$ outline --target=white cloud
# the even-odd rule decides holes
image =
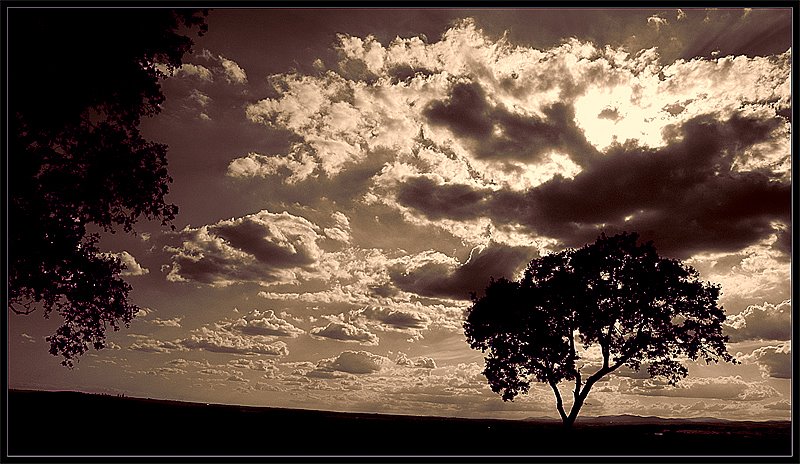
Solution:
[[[338,371],[353,374],[368,374],[377,372],[390,363],[387,358],[365,351],[345,351],[336,357],[321,360],[317,363],[316,370],[323,371]]]
[[[776,410],[787,411],[791,410],[791,402],[788,400],[781,400],[775,402],[764,404],[763,407],[767,409]]]
[[[766,302],[762,305],[751,305],[740,313],[729,316],[725,322],[726,331],[734,342],[745,340],[787,340],[791,338],[792,325],[791,316],[791,300],[786,300],[781,303],[774,305]]]
[[[197,89],[193,89],[189,96],[187,98],[189,101],[195,103],[198,107],[204,108],[208,106],[212,102],[212,98],[205,93]]]
[[[247,82],[247,77],[245,71],[234,61],[226,58],[219,54],[219,61],[223,69],[226,80],[230,83],[243,84]]]
[[[779,392],[772,387],[762,382],[749,382],[744,380],[739,376],[722,376],[710,378],[706,377],[696,378],[689,377],[680,381],[677,386],[671,386],[662,381],[647,379],[643,380],[629,379],[622,379],[620,385],[620,393],[654,396],[698,398],[713,398],[744,401],[757,401],[780,396]]]
[[[756,243],[736,252],[728,253],[702,253],[687,259],[686,263],[699,270],[703,278],[722,285],[721,300],[735,301],[740,300],[764,300],[790,297],[790,262],[786,260],[786,254],[775,246],[779,238],[777,233],[768,236]],[[774,223],[775,231],[780,230],[782,224]]]
[[[207,369],[202,369],[198,371],[199,374],[204,375],[226,376],[230,375],[229,374],[228,372],[220,369],[210,368],[205,368]]]
[[[154,353],[170,353],[174,351],[185,351],[185,349],[182,345],[179,340],[168,341],[164,340],[158,340],[145,336],[136,336],[137,341],[128,346],[128,350]]]
[[[250,153],[245,157],[235,159],[230,162],[227,172],[228,176],[241,178],[254,177],[267,177],[275,175],[281,175],[282,181],[287,184],[294,184],[312,177],[317,165],[313,157],[304,148],[302,144],[295,144],[289,154],[269,156],[254,153]]]
[[[324,232],[327,237],[333,240],[345,243],[349,243],[351,239],[351,234],[350,236],[351,228],[349,218],[342,212],[337,211],[332,214],[332,218],[334,221],[334,227],[325,228]]]
[[[669,24],[668,20],[658,15],[653,15],[649,17],[648,16],[647,21],[648,25],[652,25],[658,31],[661,27]]]
[[[181,340],[181,345],[187,348],[221,353],[244,354],[259,354],[273,356],[288,356],[288,349],[286,343],[279,341],[273,341],[270,337],[258,336],[248,336],[232,332],[220,327],[214,328],[202,327],[193,331],[188,338]]]
[[[412,359],[407,356],[406,353],[399,353],[395,362],[397,365],[407,367],[413,367],[429,369],[436,369],[436,364],[434,359],[429,357],[420,357]]]
[[[146,320],[145,322],[158,326],[167,327],[181,327],[181,322],[184,317],[174,317],[176,318],[166,319],[157,318]]]
[[[263,375],[269,375],[273,378],[278,369],[272,360],[268,359],[259,359],[241,358],[227,362],[230,366],[242,369],[248,369],[258,371],[264,371],[268,373]]]
[[[380,339],[374,334],[365,329],[346,322],[336,322],[332,321],[323,327],[315,327],[309,332],[313,337],[320,338],[325,338],[348,342],[357,342],[364,345],[377,345]]]
[[[247,83],[247,76],[245,70],[236,62],[221,55],[216,55],[204,48],[196,57],[212,62],[217,66],[212,67],[215,74],[221,75],[226,82],[230,84],[239,84],[239,85]]]
[[[176,72],[176,75],[184,75],[197,78],[203,81],[213,82],[213,77],[211,71],[207,68],[205,66],[188,63],[184,63]]]
[[[229,324],[225,324],[225,327],[248,335],[275,336],[282,336],[295,338],[306,332],[296,327],[290,323],[276,316],[272,310],[258,311],[260,310],[254,310]]]

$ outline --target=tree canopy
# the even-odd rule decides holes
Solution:
[[[205,11],[152,8],[99,8],[93,9],[15,8],[8,14],[9,130],[8,166],[9,170],[8,284],[9,310],[22,315],[41,310],[46,318],[55,310],[65,322],[49,339],[51,354],[64,356],[62,364],[69,366],[91,346],[98,350],[105,346],[106,329],[128,325],[139,308],[127,301],[131,286],[119,277],[124,267],[118,258],[98,250],[99,231],[114,232],[119,228],[128,233],[141,217],[168,225],[177,213],[177,207],[165,201],[171,179],[167,171],[166,146],[143,139],[139,130],[140,118],[157,114],[164,99],[158,80],[177,67],[194,42],[186,34],[194,27],[205,33]]]
[[[664,378],[672,385],[688,375],[688,371],[682,361],[692,360],[736,362],[726,349],[727,337],[721,334],[725,313],[717,304],[720,286],[700,281],[698,272],[678,260],[660,257],[651,241],[640,245],[636,233],[625,233],[609,237],[603,234],[593,243],[578,249],[570,249],[531,260],[519,282],[501,278],[490,282],[483,296],[474,295],[464,323],[466,337],[472,348],[487,352],[484,373],[493,391],[501,394],[506,401],[528,391],[533,380],[550,385],[556,398],[556,407],[565,425],[570,426],[575,420],[593,384],[624,365],[636,371],[645,366],[650,376]],[[568,413],[557,385],[563,381],[574,382],[572,406]],[[592,346],[599,347],[600,359],[591,359],[587,351]]]

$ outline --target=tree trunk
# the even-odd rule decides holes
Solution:
[[[570,412],[568,416],[562,416],[562,421],[565,428],[570,429],[573,425],[578,415],[587,395],[589,390],[585,388],[585,391],[576,398],[571,408]]]

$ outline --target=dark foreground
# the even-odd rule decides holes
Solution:
[[[790,454],[791,427],[789,422],[676,421],[672,420],[618,418],[612,422],[588,419],[568,433],[555,421],[486,420],[342,413],[286,409],[228,406],[116,397],[69,392],[10,391],[8,408],[8,456],[59,456],[84,455],[145,456],[149,455],[304,456],[378,455],[491,456],[665,456],[696,455],[707,456],[785,456]]]

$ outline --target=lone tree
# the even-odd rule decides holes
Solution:
[[[47,318],[55,310],[65,322],[49,340],[51,354],[64,356],[62,364],[68,367],[91,346],[98,350],[104,347],[107,327],[118,330],[121,324],[128,325],[139,308],[127,301],[131,286],[119,277],[123,266],[119,259],[99,251],[97,231],[114,232],[117,227],[130,233],[140,216],[169,224],[177,212],[177,206],[164,202],[169,186],[165,145],[146,141],[139,132],[140,118],[157,114],[164,99],[158,79],[181,65],[182,56],[191,50],[192,40],[183,33],[197,26],[201,34],[206,30],[205,12],[190,10],[111,8],[84,9],[22,7],[8,10],[9,135],[8,286],[9,309],[16,314],[29,314],[40,309]]]
[[[471,347],[487,353],[484,373],[493,391],[501,394],[505,402],[529,390],[531,380],[547,383],[555,393],[556,407],[565,426],[570,427],[574,422],[591,389],[599,380],[623,366],[638,371],[645,363],[650,377],[663,377],[673,386],[689,372],[680,359],[736,362],[726,349],[727,336],[722,335],[723,310],[717,304],[720,286],[699,281],[699,272],[677,260],[659,257],[652,242],[637,244],[638,235],[625,233],[611,237],[602,234],[593,244],[548,255],[531,261],[520,281],[491,280],[483,297],[473,296],[473,305],[466,311],[465,333]],[[561,381],[572,382],[572,406],[567,413],[558,386]],[[601,356],[591,360],[586,355],[591,346],[599,346]]]

